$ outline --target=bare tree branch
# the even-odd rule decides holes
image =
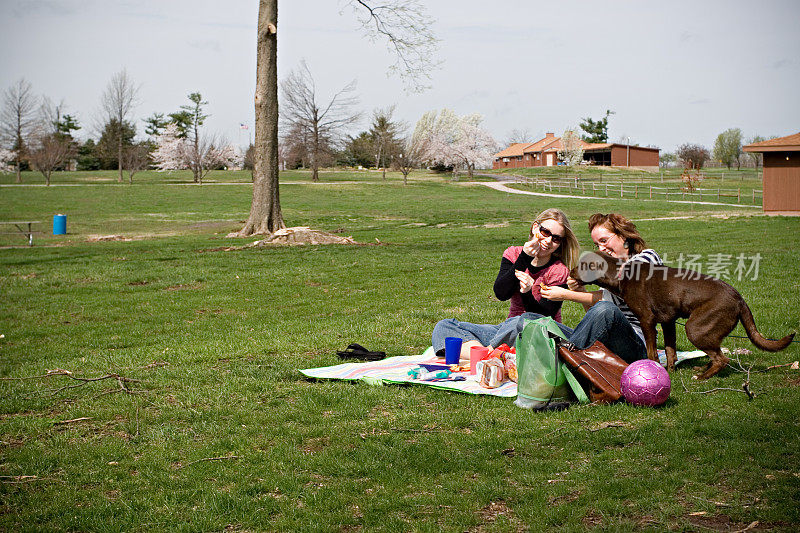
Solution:
[[[431,70],[440,64],[433,60],[439,43],[431,29],[435,21],[427,16],[423,4],[416,0],[396,0],[386,1],[379,4],[362,0],[351,0],[350,4],[368,37],[374,41],[381,37],[386,39],[388,48],[396,56],[396,61],[389,70],[397,73],[409,92],[421,92],[428,88]]]

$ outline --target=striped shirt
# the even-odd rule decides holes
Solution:
[[[606,289],[601,289],[602,293],[602,300],[606,301],[610,301],[616,305],[627,319],[640,339],[644,342],[644,337],[639,319],[627,305],[622,298],[612,293]],[[646,249],[641,252],[631,257],[625,264],[633,262],[639,262],[648,263],[656,265],[663,265],[663,262],[654,249]]]

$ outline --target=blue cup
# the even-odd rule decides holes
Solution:
[[[457,337],[445,337],[445,364],[459,364],[462,344],[462,339]]]
[[[53,222],[53,235],[66,235],[66,230],[67,216],[63,214],[54,215]]]

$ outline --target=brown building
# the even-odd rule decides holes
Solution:
[[[552,133],[546,133],[545,137],[533,143],[515,143],[493,156],[493,169],[548,166],[553,166],[558,164],[557,152],[562,148],[561,138]],[[659,167],[659,149],[612,143],[588,143],[581,141],[584,152],[583,159],[588,163],[599,165],[612,166]]]
[[[743,150],[747,152],[763,153],[763,209],[765,213],[774,214],[800,215],[800,133],[784,137],[772,139],[744,146]]]

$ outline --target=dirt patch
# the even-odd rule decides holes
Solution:
[[[747,523],[742,523],[736,522],[726,515],[722,515],[704,516],[689,516],[689,522],[694,526],[714,531],[736,532],[755,531],[762,531],[767,530],[758,521],[754,521]]]
[[[352,237],[336,235],[328,232],[317,230],[313,230],[308,227],[294,227],[278,230],[266,239],[253,243],[253,246],[262,246],[279,244],[288,245],[321,244],[357,244]]]
[[[578,490],[577,490],[561,495],[548,498],[548,503],[551,505],[559,505],[573,502],[579,499],[582,493]]]
[[[603,516],[595,511],[591,510],[583,517],[582,522],[585,528],[595,528],[601,526],[603,522]]]
[[[477,513],[480,519],[484,524],[470,530],[474,532],[481,532],[487,529],[486,525],[495,523],[501,516],[506,518],[512,525],[512,530],[517,531],[523,531],[523,526],[515,516],[513,511],[504,500],[500,499],[491,502],[482,508]]]
[[[113,235],[91,235],[87,236],[87,242],[103,242],[122,241],[126,242],[131,241],[134,239],[120,235],[115,234]]]
[[[340,244],[346,244],[355,245],[360,244],[351,237],[347,236],[342,236],[332,233],[319,230],[314,230],[308,227],[299,226],[281,229],[264,239],[242,246],[223,247],[204,251],[230,251],[241,250],[254,247],[288,246],[305,245]],[[237,233],[231,233],[227,237],[235,237]]]

